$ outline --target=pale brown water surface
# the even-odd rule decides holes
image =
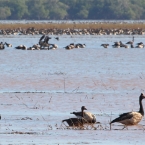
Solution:
[[[142,130],[145,123],[144,119],[140,122],[138,126],[128,127],[128,129],[120,130],[124,127],[120,124],[115,123],[109,131],[109,122],[121,113],[132,111],[138,111],[139,107],[138,99],[140,94],[145,92],[145,49],[117,48],[112,48],[113,43],[116,41],[121,41],[125,43],[133,38],[130,36],[59,36],[61,41],[56,41],[52,35],[51,43],[57,43],[59,47],[57,50],[24,51],[22,50],[16,50],[15,47],[21,44],[24,44],[29,47],[38,42],[40,36],[1,36],[1,41],[12,43],[14,47],[0,51],[0,113],[2,117],[0,121],[0,144],[36,144],[40,145],[51,144],[103,144],[108,144],[112,145],[121,144],[144,144],[144,138],[145,132]],[[81,106],[85,105],[87,109],[95,114],[97,119],[101,124],[95,124],[96,129],[89,127],[82,129],[67,129],[63,123],[61,126],[61,121],[74,116],[70,112],[78,110],[79,111]],[[86,43],[86,48],[80,49],[74,49],[69,51],[62,48],[71,43]],[[140,41],[144,42],[144,36],[135,36],[135,44]],[[103,43],[110,43],[109,49],[105,49],[100,46]],[[143,100],[143,104],[145,107],[145,100]]]

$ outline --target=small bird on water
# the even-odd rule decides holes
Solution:
[[[117,122],[124,124],[124,128],[123,129],[127,127],[128,126],[133,125],[137,125],[142,119],[144,115],[144,111],[142,103],[142,101],[145,97],[145,96],[142,92],[141,95],[139,97],[139,103],[140,107],[139,111],[133,112],[135,111],[131,112],[124,113],[120,115],[119,116],[119,117],[110,122],[110,130],[111,128],[111,124]]]

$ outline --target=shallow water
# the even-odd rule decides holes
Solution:
[[[134,110],[137,111],[139,107],[138,102],[138,97],[142,91],[144,94],[145,78],[145,71],[144,67],[145,57],[144,58],[145,49],[117,48],[112,48],[113,43],[116,41],[122,41],[123,43],[132,40],[132,36],[64,36],[60,36],[60,41],[55,40],[53,35],[50,43],[55,43],[60,47],[56,50],[50,50],[30,51],[16,50],[15,47],[21,44],[24,44],[28,47],[38,43],[40,36],[1,36],[1,41],[14,44],[12,48],[7,48],[0,52],[1,57],[0,58],[0,81],[0,107],[2,119],[0,122],[0,133],[1,135],[0,144],[81,144],[144,144],[144,133],[141,126],[137,126],[131,127],[127,130],[120,130],[124,127],[119,124],[113,124],[111,132],[109,129],[109,122],[121,113]],[[102,128],[97,128],[97,130],[89,128],[84,130],[66,129],[64,123],[61,127],[61,120],[72,117],[75,117],[69,113],[78,110],[79,112],[81,105],[85,105],[87,109],[95,114],[97,118],[97,121],[101,122]],[[80,49],[66,50],[62,48],[71,43],[86,43],[86,48]],[[135,43],[142,41],[144,43],[144,36],[135,36]],[[110,44],[109,48],[105,49],[100,46],[103,43],[108,43]],[[140,121],[140,125],[145,125],[145,120]]]

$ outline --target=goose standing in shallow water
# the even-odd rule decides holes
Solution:
[[[74,126],[78,127],[82,127],[83,125],[83,123],[84,125],[86,121],[85,121],[83,117],[83,112],[82,114],[83,110],[88,110],[84,107],[86,106],[82,106],[82,112],[76,112],[79,117],[77,118],[71,118],[62,120],[62,122],[67,122],[67,124],[71,127],[76,127]],[[73,113],[75,113],[74,111]],[[80,115],[81,115],[81,116],[80,117]]]
[[[87,110],[85,106],[82,106],[81,108],[81,112],[72,112],[71,114],[77,115],[76,116],[80,119],[84,119],[86,123],[96,123],[96,119],[95,115],[89,112],[84,112],[84,110]]]
[[[79,127],[83,126],[84,122],[83,119],[74,118],[71,118],[67,119],[61,121],[63,122],[67,122],[67,124],[71,127],[76,127],[74,126]]]
[[[145,96],[142,92],[141,95],[139,97],[139,103],[140,107],[139,111],[135,112],[130,112],[124,113],[120,115],[119,116],[119,117],[110,122],[110,130],[111,128],[111,124],[117,122],[121,123],[125,125],[123,129],[127,126],[133,125],[137,125],[142,119],[144,115],[144,111],[142,103],[142,101],[145,97]]]
[[[133,35],[132,41],[129,41],[125,44],[133,44],[134,42],[134,37]]]
[[[130,47],[133,48],[134,48],[134,44],[133,46],[134,41],[134,37],[133,35],[132,41],[129,41],[125,44],[130,44]]]
[[[41,49],[47,48],[48,50],[49,46],[49,45],[48,41],[52,38],[51,37],[43,35],[43,37],[42,35],[40,39],[39,40],[39,44]],[[43,39],[44,39],[44,40],[43,41]]]

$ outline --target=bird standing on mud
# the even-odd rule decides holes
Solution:
[[[128,126],[133,125],[137,125],[142,119],[144,115],[144,111],[142,103],[142,101],[145,97],[145,96],[142,92],[141,95],[139,97],[139,103],[140,107],[139,111],[135,112],[130,112],[124,113],[120,115],[119,116],[119,117],[110,122],[110,130],[111,128],[111,124],[117,122],[124,124],[124,128],[123,129]]]

